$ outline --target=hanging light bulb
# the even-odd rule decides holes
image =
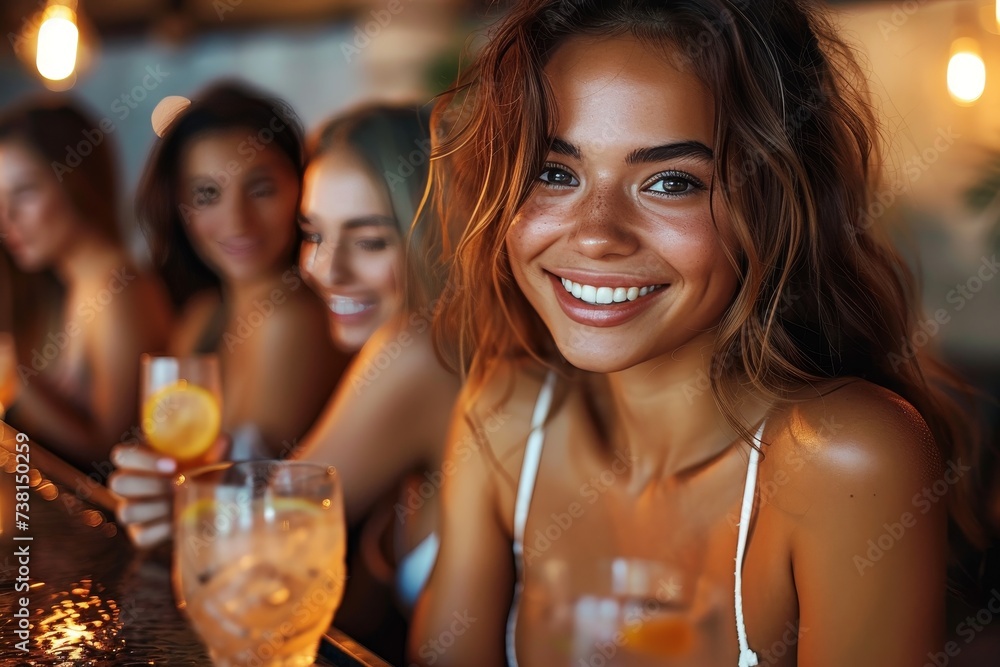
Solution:
[[[77,49],[79,41],[79,32],[74,2],[70,4],[64,4],[55,0],[51,0],[44,11],[37,38],[36,67],[42,76],[51,81],[62,81],[73,75],[77,64]]]
[[[986,71],[985,64],[979,52],[978,44],[971,38],[959,38],[953,43],[947,71],[947,82],[949,93],[956,102],[963,105],[970,105],[980,98],[984,92],[986,81]]]

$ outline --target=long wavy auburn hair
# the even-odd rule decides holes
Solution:
[[[556,127],[557,113],[543,70],[553,51],[571,35],[632,35],[675,64],[697,75],[715,98],[713,203],[730,211],[732,243],[729,258],[740,278],[736,294],[716,329],[710,377],[715,400],[733,427],[752,443],[752,434],[735,409],[739,386],[782,403],[793,390],[832,378],[859,376],[895,392],[914,405],[926,421],[945,459],[976,465],[981,441],[967,412],[972,394],[965,384],[922,349],[912,354],[921,311],[914,276],[867,212],[879,185],[882,140],[862,69],[829,20],[813,6],[798,0],[523,0],[492,31],[491,38],[457,86],[442,97],[435,111],[431,195],[442,228],[463,230],[452,248],[443,232],[444,255],[451,257],[444,303],[435,322],[436,332],[450,343],[439,350],[476,388],[485,384],[495,360],[527,355],[551,367],[566,368],[549,332],[515,284],[504,240],[513,218],[534,189]],[[971,543],[982,544],[985,533],[974,512],[982,481],[967,473],[950,495],[951,517]]]

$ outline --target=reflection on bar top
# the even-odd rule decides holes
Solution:
[[[117,504],[117,499],[104,485],[96,481],[31,439],[28,451],[31,467],[40,470],[51,480],[73,490],[76,495],[102,509],[113,512]],[[16,442],[17,430],[0,420],[0,443],[4,452],[12,454]],[[5,455],[0,452],[0,458]]]

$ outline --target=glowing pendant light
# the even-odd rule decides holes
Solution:
[[[37,38],[36,66],[41,76],[51,81],[62,81],[73,75],[76,69],[79,34],[75,2],[63,3],[51,0],[44,11]]]
[[[984,92],[986,81],[986,68],[977,43],[973,38],[964,37],[955,40],[952,45],[950,58],[947,71],[947,83],[949,92],[955,102],[962,105],[970,105],[979,99]]]

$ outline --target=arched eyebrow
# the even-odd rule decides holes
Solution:
[[[551,140],[550,150],[554,153],[570,157],[580,160],[582,157],[582,153],[578,147],[560,138],[555,138]]]
[[[369,215],[360,217],[354,218],[344,223],[343,227],[346,229],[355,229],[369,227],[389,227],[394,229],[398,228],[398,224],[393,218],[382,215]]]
[[[700,141],[685,141],[652,147],[636,149],[626,157],[626,164],[632,165],[644,163],[652,163],[666,161],[681,158],[689,158],[708,163],[712,163],[714,159],[713,151]]]
[[[690,158],[711,164],[714,160],[714,153],[708,146],[701,142],[692,140],[636,149],[629,153],[626,159],[626,164],[631,165],[660,162],[681,158]],[[582,152],[579,147],[563,139],[555,138],[551,140],[550,150],[554,153],[571,157],[582,160]]]

